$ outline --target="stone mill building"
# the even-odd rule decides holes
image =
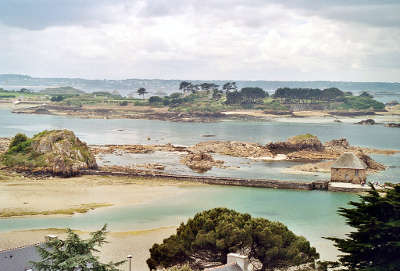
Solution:
[[[331,182],[345,182],[357,184],[366,183],[366,171],[367,167],[364,162],[357,157],[354,153],[346,152],[337,159],[334,163],[331,168]]]

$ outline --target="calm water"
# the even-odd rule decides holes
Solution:
[[[267,218],[271,220],[283,222],[297,234],[305,236],[321,253],[325,257],[330,257],[337,254],[330,242],[320,238],[326,236],[342,236],[349,231],[342,218],[336,214],[337,209],[346,205],[348,201],[358,199],[354,194],[344,193],[336,193],[316,191],[296,191],[238,187],[212,186],[204,186],[200,187],[183,187],[179,197],[166,197],[150,203],[128,207],[118,208],[106,208],[83,214],[65,217],[48,217],[5,219],[0,219],[0,231],[47,228],[61,228],[70,227],[75,229],[94,230],[99,228],[107,222],[111,230],[116,231],[146,229],[164,226],[178,225],[199,211],[215,207],[225,207],[234,209],[241,212],[248,212],[254,216]]]
[[[348,201],[358,199],[353,194],[312,191],[297,191],[235,187],[206,186],[202,187],[182,187],[183,194],[178,197],[165,197],[151,203],[121,208],[105,208],[84,214],[65,217],[47,217],[8,219],[0,219],[0,231],[6,231],[37,228],[64,227],[93,230],[105,223],[109,224],[112,230],[128,230],[155,228],[162,226],[177,225],[198,211],[219,206],[223,206],[285,223],[293,231],[306,237],[318,248],[324,258],[329,258],[337,253],[331,243],[320,237],[327,236],[342,236],[349,231],[342,218],[336,214],[337,209],[346,205]],[[71,129],[82,139],[90,144],[143,144],[170,143],[184,145],[189,145],[208,140],[201,135],[208,134],[215,134],[214,140],[235,140],[255,142],[263,144],[272,141],[285,140],[291,136],[304,133],[310,133],[317,136],[323,141],[344,137],[354,145],[377,148],[400,149],[400,129],[387,128],[380,126],[363,126],[341,123],[307,124],[297,123],[230,121],[216,123],[179,123],[151,120],[98,120],[40,115],[20,115],[12,114],[7,110],[0,109],[0,137],[12,136],[19,132],[32,135],[45,129]],[[290,165],[283,163],[268,163],[258,162],[248,167],[244,161],[233,158],[228,163],[243,165],[236,172],[246,176],[252,175],[265,176],[270,173],[278,178],[283,176],[280,170]],[[400,156],[381,156],[377,155],[373,157],[391,167],[387,170],[372,177],[379,180],[384,179],[398,182],[400,160]],[[160,159],[174,161],[169,157],[158,153]],[[221,169],[215,169],[214,175],[222,174]],[[130,157],[141,162],[140,155]],[[147,137],[152,138],[148,142]]]
[[[12,114],[9,110],[0,109],[0,137],[12,136],[21,131],[31,136],[45,129],[61,129],[66,128],[72,130],[82,139],[90,144],[160,144],[169,143],[181,145],[189,145],[208,140],[232,140],[254,142],[264,144],[273,141],[282,141],[294,135],[309,133],[316,135],[323,141],[345,137],[351,144],[366,147],[388,149],[400,149],[400,129],[377,126],[363,126],[346,123],[322,123],[274,122],[227,121],[216,123],[181,123],[152,120],[143,120],[121,119],[112,120],[96,119],[88,119],[43,115]],[[215,168],[204,175],[295,180],[313,180],[326,179],[329,175],[321,173],[305,175],[289,174],[283,170],[295,164],[284,162],[259,162],[249,165],[242,159],[229,158],[225,157],[229,164],[237,168],[227,170]],[[399,182],[400,170],[400,154],[393,156],[373,156],[379,161],[391,167],[384,172],[370,176],[371,180],[382,182]],[[138,164],[143,163],[155,162],[157,159],[174,161],[179,159],[165,154],[159,155],[155,154],[143,156],[139,155],[127,157],[126,161],[119,159],[119,163],[129,163],[136,159]],[[187,168],[177,165],[174,170],[178,173],[191,173]],[[203,137],[206,133],[216,135],[212,139]],[[152,140],[147,140],[148,136]]]
[[[369,147],[393,149],[400,149],[400,129],[390,128],[379,126],[363,126],[344,123],[328,123],[320,124],[310,123],[262,122],[240,121],[228,121],[216,123],[182,123],[152,120],[115,119],[111,120],[95,119],[80,119],[68,117],[41,115],[13,114],[8,110],[0,108],[0,137],[12,136],[19,132],[23,132],[32,135],[45,129],[71,129],[81,138],[89,144],[146,144],[167,143],[189,145],[208,140],[231,140],[254,142],[263,144],[273,141],[285,140],[289,137],[300,134],[309,133],[316,135],[323,141],[345,137],[354,145]],[[201,136],[208,134],[217,135],[210,139]],[[150,142],[146,139],[150,137]]]

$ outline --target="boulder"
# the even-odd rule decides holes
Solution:
[[[181,162],[186,165],[193,170],[201,173],[210,170],[214,166],[216,166],[221,167],[224,162],[225,161],[218,160],[214,160],[212,156],[210,154],[203,152],[194,152],[186,154],[182,157]]]
[[[256,143],[252,143],[235,141],[205,141],[207,142],[202,142],[195,145],[187,149],[192,152],[194,152],[218,153],[219,154],[228,155],[238,157],[250,157],[254,158],[265,157],[273,157],[273,154],[266,147]]]
[[[293,152],[306,151],[315,151],[319,152],[324,150],[324,147],[320,140],[315,136],[310,134],[305,134],[303,135],[299,135],[291,137],[287,141],[283,142],[272,142],[266,145],[269,150],[274,153],[283,153],[285,154]]]
[[[334,139],[325,143],[325,147],[339,148],[343,148],[346,149],[350,147],[350,145],[347,139],[345,138],[341,138],[339,139]]]
[[[374,125],[377,123],[372,119],[365,119],[367,120],[363,120],[361,121],[356,123],[356,124],[365,125]]]
[[[385,127],[398,128],[400,128],[400,123],[389,123],[385,124]]]

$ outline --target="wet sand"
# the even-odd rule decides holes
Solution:
[[[38,179],[26,178],[20,175],[3,175],[0,175],[0,216],[6,217],[5,213],[11,213],[15,216],[23,216],[30,212],[42,212],[46,211],[52,214],[57,214],[57,210],[63,210],[76,208],[87,205],[99,205],[98,208],[107,208],[107,206],[114,206],[118,207],[150,202],[164,196],[174,195],[179,196],[182,191],[178,186],[187,185],[202,185],[179,181],[154,179],[148,179],[121,177],[95,176],[86,176],[70,178],[54,178]],[[65,213],[60,211],[59,214]]]
[[[181,192],[180,186],[202,185],[180,181],[111,177],[85,176],[65,179],[61,178],[35,179],[23,177],[17,174],[6,174],[0,171],[0,213],[5,210],[24,211],[39,211],[63,209],[90,203],[106,203],[115,206],[126,206],[149,202],[163,196],[174,195],[179,196]],[[144,230],[131,229],[126,232],[109,232],[107,236],[107,242],[101,250],[100,256],[104,262],[124,260],[129,253],[133,255],[133,270],[147,270],[146,260],[149,256],[149,249],[155,242],[160,242],[175,232],[176,226]],[[43,242],[46,235],[55,234],[61,238],[65,237],[65,229],[40,229],[31,230],[0,232],[0,250],[18,247]],[[77,230],[78,234],[85,238],[89,237],[88,233]]]

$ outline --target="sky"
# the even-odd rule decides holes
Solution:
[[[155,78],[164,79],[210,80],[293,80],[374,81],[400,82],[400,0],[394,0],[146,0],[0,0],[0,73],[26,74],[37,77],[75,77],[93,79]]]

